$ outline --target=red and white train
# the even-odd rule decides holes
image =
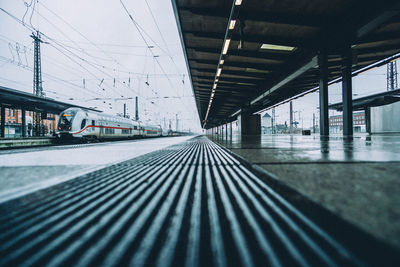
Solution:
[[[56,134],[61,139],[77,139],[90,141],[93,140],[114,139],[118,139],[138,137],[155,137],[162,136],[163,132],[161,126],[146,125],[140,122],[126,118],[78,108],[68,108],[60,114]]]

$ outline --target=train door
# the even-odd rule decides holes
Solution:
[[[139,132],[139,136],[143,136],[143,129],[141,124],[139,122],[138,126]]]
[[[100,127],[99,132],[99,138],[102,138],[104,135],[104,124],[103,126],[104,122],[105,121],[99,121],[99,129]]]

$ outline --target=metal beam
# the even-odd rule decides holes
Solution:
[[[227,81],[228,82],[241,83],[245,83],[257,85],[258,83],[263,81],[264,80],[258,79],[247,79],[239,77],[235,78],[236,77],[224,77],[222,74],[219,79],[219,82]],[[209,79],[209,76],[196,76],[200,79]]]
[[[220,90],[227,91],[240,92],[251,91],[253,92],[259,88],[257,85],[257,87],[255,86],[253,87],[241,85],[235,84],[230,84],[232,85],[226,84],[219,84],[218,87]],[[225,89],[227,90],[224,90]]]
[[[386,23],[391,19],[396,16],[400,13],[400,2],[396,1],[392,1],[395,3],[393,6],[388,6],[386,10],[385,10],[377,16],[357,30],[356,37],[358,39],[366,35],[380,27],[382,25]]]
[[[260,43],[264,43],[289,46],[298,47],[314,48],[318,46],[314,39],[308,38],[289,38],[258,35],[253,34],[251,35],[246,35],[241,37],[239,34],[233,34],[230,39],[233,41],[238,41],[242,40],[243,42]],[[195,37],[199,38],[212,39],[223,40],[223,33],[216,33],[197,31],[185,31],[185,34],[191,34]]]
[[[283,67],[279,64],[258,63],[253,63],[248,61],[244,62],[238,62],[228,58],[229,59],[226,59],[223,65],[226,66],[244,68],[244,69],[249,68],[258,70],[263,71],[271,71],[282,70]],[[217,66],[218,62],[211,60],[195,59],[197,60],[193,60],[199,64],[206,64],[213,65]]]
[[[276,52],[272,53],[267,51],[250,51],[242,49],[235,49],[233,48],[229,50],[229,55],[236,56],[251,58],[260,59],[272,60],[285,61],[290,58],[292,57],[293,53],[289,52]],[[220,49],[214,48],[198,47],[194,47],[193,46],[186,48],[189,50],[200,53],[218,54],[219,56],[220,52]]]
[[[279,82],[278,83],[267,90],[262,94],[258,97],[251,101],[251,105],[252,105],[259,101],[273,92],[288,83],[301,75],[310,69],[316,66],[317,64],[317,56],[315,56],[307,63]]]
[[[245,77],[252,78],[257,78],[264,79],[268,78],[269,73],[264,73],[250,72],[248,71],[246,72],[234,70],[224,70],[224,74],[233,75],[234,75],[238,77],[242,77],[247,78]],[[200,73],[215,73],[215,68],[199,68],[193,67],[192,70],[194,70]]]
[[[388,42],[398,42],[400,39],[400,33],[397,31],[390,31],[392,32],[376,33],[366,36],[362,38],[358,39],[356,43],[360,45],[363,44],[367,44],[372,43],[385,41]]]
[[[281,12],[261,12],[257,10],[242,10],[239,14],[239,19],[253,21],[269,23],[282,24],[302,26],[315,27],[320,27],[326,23],[326,21],[329,21],[327,17],[305,15],[289,14]],[[182,9],[191,13],[195,15],[200,15],[210,17],[224,18],[225,20],[229,15],[225,10],[216,8],[202,8],[186,7],[182,7]]]

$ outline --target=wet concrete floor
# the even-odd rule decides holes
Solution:
[[[364,135],[356,135],[351,139],[346,139],[341,136],[333,136],[322,139],[317,135],[308,136],[294,135],[264,135],[260,137],[248,137],[241,139],[236,136],[227,140],[220,136],[208,137],[251,162],[261,167],[289,186],[338,215],[378,238],[400,249],[400,135],[374,135],[370,136]]]

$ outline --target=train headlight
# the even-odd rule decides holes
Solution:
[[[68,130],[71,130],[71,126],[70,127],[69,125]]]

